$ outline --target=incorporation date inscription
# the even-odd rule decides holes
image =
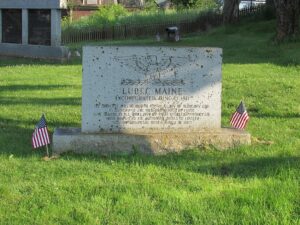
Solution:
[[[136,103],[134,104],[96,104],[99,111],[97,115],[105,120],[110,121],[116,125],[116,126],[125,125],[174,125],[191,124],[196,121],[198,121],[203,117],[209,116],[209,105],[205,104],[187,104],[183,103],[175,104],[177,103],[169,104],[158,104]]]
[[[200,102],[191,95],[185,95],[184,86],[172,87],[145,87],[141,86],[137,87],[128,87],[124,84],[120,84],[121,91],[120,94],[115,95],[113,104],[103,103],[96,101],[95,107],[97,110],[96,116],[110,122],[112,124],[111,129],[131,125],[143,125],[142,128],[156,126],[162,128],[170,128],[170,126],[174,127],[184,125],[190,125],[204,118],[210,116],[208,104],[200,103],[188,103],[191,102]],[[101,124],[101,120],[99,120],[100,124]],[[101,125],[98,127],[101,129]]]

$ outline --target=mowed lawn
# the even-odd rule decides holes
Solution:
[[[31,145],[32,132],[42,113],[46,114],[50,132],[56,127],[71,126],[81,126],[81,61],[75,59],[68,63],[55,63],[33,60],[1,58],[0,65],[0,224],[159,224],[300,224],[300,42],[285,43],[279,46],[271,43],[274,32],[274,21],[244,23],[231,27],[223,27],[212,30],[206,34],[187,36],[180,42],[172,45],[189,46],[214,46],[223,48],[222,126],[229,126],[229,118],[241,100],[244,100],[251,118],[247,129],[252,135],[253,144],[222,152],[209,147],[202,149],[191,149],[178,154],[171,154],[164,156],[147,156],[136,153],[125,156],[105,156],[65,154],[53,161],[45,161],[41,159],[45,154],[45,149],[32,150]],[[146,39],[102,44],[150,45],[165,44]]]

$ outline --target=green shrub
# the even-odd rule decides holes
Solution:
[[[82,18],[76,21],[70,22],[70,20],[68,19],[63,19],[62,24],[62,29],[65,30],[71,29],[75,30],[84,29],[95,29],[116,24],[120,17],[124,17],[128,15],[130,13],[121,5],[117,5],[113,4],[111,5],[107,5],[99,7],[99,10],[91,15],[86,17],[82,17]]]
[[[127,11],[123,6],[119,5],[114,5],[104,6],[100,7],[97,12],[87,17],[83,17],[76,21],[71,21],[68,19],[63,19],[62,24],[62,31],[78,31],[87,30],[102,29],[100,28],[116,25],[132,24],[139,25],[146,25],[164,22],[177,22],[185,20],[196,20],[203,12],[215,7],[217,5],[214,4],[215,0],[205,0],[201,4],[200,0],[194,0],[200,3],[195,2],[200,6],[194,8],[180,7],[164,10],[158,8],[154,1],[146,1],[145,7],[143,10],[131,12]]]
[[[178,8],[187,8],[185,7],[192,8],[198,8],[204,10],[215,8],[218,6],[216,5],[218,5],[216,0],[171,0],[171,2],[175,4]]]
[[[143,10],[149,12],[149,11],[152,12],[158,12],[160,10],[155,0],[146,0],[144,5]]]
[[[113,4],[111,5],[103,6],[99,7],[99,9],[96,13],[91,16],[91,19],[95,19],[99,21],[99,22],[108,23],[112,22],[117,21],[119,17],[125,16],[128,15],[128,11],[121,5],[117,5]]]
[[[216,8],[217,6],[217,2],[214,0],[189,0],[194,3],[194,7],[199,8],[204,10],[213,9],[211,8]]]

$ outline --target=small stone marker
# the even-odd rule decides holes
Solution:
[[[167,36],[167,40],[172,41],[178,42],[180,40],[179,31],[178,27],[174,26],[175,27],[168,27],[166,28]]]
[[[83,76],[82,99],[82,129],[56,129],[54,136],[54,144],[53,149],[56,154],[68,150],[72,150],[76,152],[87,152],[91,151],[100,153],[123,152],[130,152],[134,148],[147,153],[160,154],[182,150],[186,148],[207,145],[212,145],[220,149],[224,149],[239,144],[250,144],[250,135],[246,132],[233,129],[221,129],[221,78],[222,50],[218,48],[196,48],[190,47],[186,48],[160,47],[96,47],[88,46],[83,48]]]

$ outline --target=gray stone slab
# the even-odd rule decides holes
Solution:
[[[55,9],[51,9],[51,46],[60,46],[61,44],[61,10]]]
[[[169,47],[102,47],[88,46],[83,48],[83,80],[82,103],[82,131],[87,133],[104,132],[132,133],[183,132],[197,131],[204,128],[216,129],[221,127],[221,78],[222,50],[218,48],[209,48],[183,47],[179,48]]]
[[[0,8],[0,44],[2,41],[2,11]]]
[[[220,150],[236,147],[242,145],[248,145],[251,143],[250,134],[245,131],[234,129],[224,128],[220,129],[200,130],[197,132],[161,133],[119,134],[104,133],[100,134],[92,134],[82,133],[80,128],[57,128],[53,135],[53,145],[52,149],[54,154],[59,154],[70,151],[78,153],[114,154],[116,153],[121,154],[131,153],[134,149],[143,153],[158,155],[165,154],[172,152],[179,152],[189,148],[210,146]]]
[[[15,8],[22,9],[52,9],[67,8],[67,0],[0,0],[0,8],[9,9],[17,9]]]
[[[28,9],[22,9],[22,43],[23,45],[28,44],[28,27],[29,29],[28,22]]]
[[[13,56],[26,57],[35,58],[56,59],[63,59],[67,58],[68,52],[68,48],[64,47],[40,46],[42,45],[28,45],[16,44],[4,43],[0,43],[0,55],[5,56]]]

